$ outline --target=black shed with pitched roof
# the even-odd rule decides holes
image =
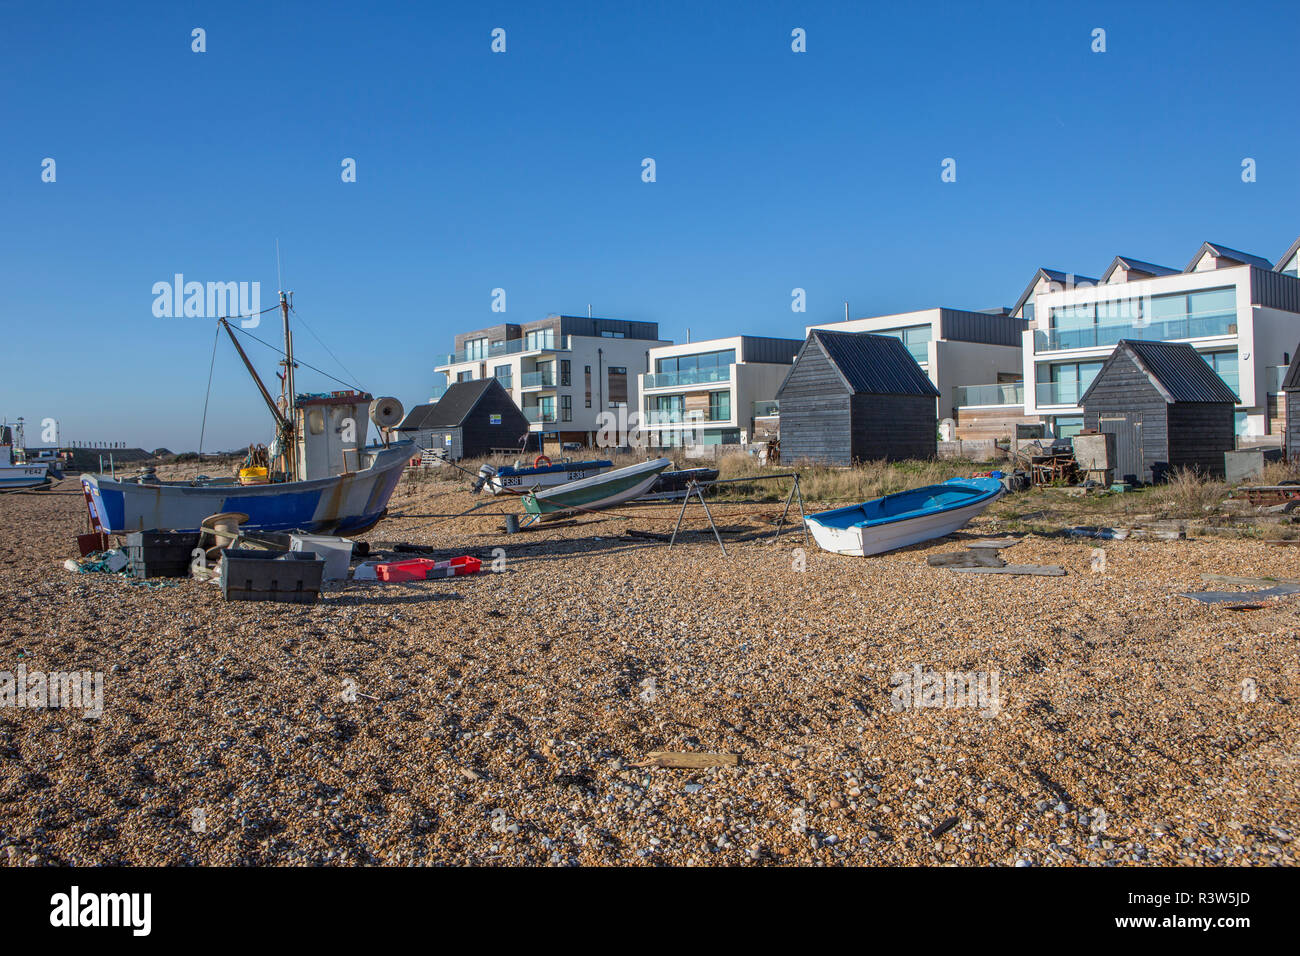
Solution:
[[[873,334],[815,330],[810,333],[778,392],[782,459],[788,462],[805,461],[848,466],[856,461],[935,458],[937,450],[936,398],[939,392],[898,338]]]
[[[452,384],[438,402],[414,407],[396,428],[401,437],[414,439],[418,447],[440,451],[451,461],[485,456],[497,449],[521,449],[529,432],[529,422],[499,381],[493,377]]]
[[[1192,468],[1204,474],[1222,477],[1225,472],[1224,453],[1235,449],[1235,405],[1238,397],[1195,349],[1186,344],[1157,341],[1121,340],[1080,399],[1086,428],[1116,435],[1115,477],[1150,482],[1163,480],[1173,469]]]
[[[1284,378],[1281,387],[1285,412],[1285,429],[1283,439],[1283,450],[1287,461],[1300,466],[1300,344],[1298,344]]]

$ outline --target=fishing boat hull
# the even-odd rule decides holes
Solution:
[[[549,490],[528,494],[523,498],[525,510],[543,520],[609,508],[636,498],[648,491],[662,472],[671,465],[670,459],[660,458],[593,477],[561,485]]]
[[[304,481],[242,486],[233,480],[200,484],[186,482],[148,483],[117,480],[102,474],[81,477],[94,516],[108,533],[157,530],[196,532],[205,518],[223,512],[241,512],[250,516],[240,529],[252,531],[298,531],[344,535],[358,533],[371,527],[382,518],[413,448],[412,441],[393,443],[385,448],[366,449],[371,455],[369,467],[356,472]]]
[[[848,507],[806,516],[805,523],[820,547],[829,552],[855,556],[875,555],[942,537],[958,530],[988,507],[1004,491],[999,480],[994,478],[954,479],[941,484],[921,487]]]
[[[47,464],[42,462],[38,464],[24,464],[0,465],[0,491],[34,487],[46,484],[49,480],[49,469]]]
[[[562,462],[547,466],[520,468],[506,466],[488,471],[488,465],[480,473],[484,479],[484,486],[494,495],[505,494],[519,494],[536,489],[553,487],[603,474],[614,466],[611,460],[589,460],[574,462]]]

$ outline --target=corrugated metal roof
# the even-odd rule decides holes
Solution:
[[[1118,268],[1122,266],[1129,271],[1136,271],[1153,276],[1162,276],[1179,274],[1179,270],[1125,256],[1116,256],[1102,276],[1102,282],[1108,281],[1112,273]]]
[[[1098,372],[1096,378],[1080,399],[1080,404],[1085,404],[1090,394],[1104,378],[1108,367],[1122,354],[1130,354],[1152,382],[1170,402],[1221,403],[1237,404],[1237,396],[1194,348],[1187,344],[1153,341],[1121,340],[1112,355]]]
[[[461,425],[491,386],[502,387],[493,377],[452,384],[437,403],[424,404],[412,409],[398,426],[398,430],[410,430],[455,427]]]
[[[1220,244],[1206,241],[1202,244],[1183,271],[1190,272],[1206,250],[1217,257],[1226,258],[1244,264],[1253,265],[1266,270],[1270,270],[1274,267],[1271,262],[1261,257],[1230,248]]]
[[[817,339],[828,358],[837,367],[855,393],[939,396],[938,390],[898,338],[867,333],[855,333],[814,330],[809,337]]]
[[[1012,313],[1018,312],[1032,293],[1035,286],[1041,278],[1045,278],[1060,285],[1066,290],[1071,289],[1081,284],[1094,286],[1100,284],[1099,280],[1086,276],[1064,272],[1043,267],[1037,270],[1029,283],[1011,310]]]
[[[1293,354],[1292,360],[1284,377],[1281,387],[1284,391],[1300,390],[1300,344],[1298,344]]]
[[[997,345],[1020,347],[1024,330],[1028,328],[1027,319],[1013,318],[1002,312],[994,313],[940,308],[940,337],[948,340]]]

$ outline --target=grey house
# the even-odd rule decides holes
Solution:
[[[487,378],[452,384],[438,402],[414,407],[395,430],[400,438],[413,439],[419,448],[439,451],[451,461],[486,456],[497,450],[517,451],[523,448],[529,432],[529,421],[497,379]]]
[[[1235,407],[1238,397],[1192,346],[1186,344],[1156,341],[1121,340],[1080,399],[1086,428],[1116,435],[1116,478],[1150,482],[1163,480],[1171,471],[1182,468],[1194,469],[1204,474],[1223,477],[1225,469],[1224,453],[1235,448]]]
[[[776,396],[780,404],[782,460],[841,465],[876,459],[934,458],[937,450],[936,398],[939,392],[899,338],[874,334],[811,330]]]
[[[1300,465],[1300,345],[1297,346],[1281,386],[1285,411],[1285,429],[1283,437],[1283,451],[1287,461],[1295,465]]]

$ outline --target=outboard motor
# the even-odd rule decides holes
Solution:
[[[490,463],[486,463],[481,466],[478,479],[473,483],[472,488],[474,494],[480,493],[485,484],[492,478],[496,476],[496,469]]]

